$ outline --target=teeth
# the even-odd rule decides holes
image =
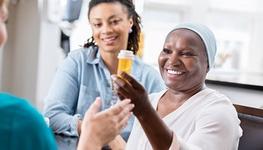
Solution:
[[[166,71],[170,74],[177,75],[181,75],[182,73],[182,72],[174,70],[169,69]]]
[[[115,37],[111,37],[109,38],[104,38],[104,41],[107,42],[114,40],[115,40]]]

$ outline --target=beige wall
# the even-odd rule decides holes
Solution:
[[[45,1],[31,0],[21,0],[16,4],[11,4],[9,9],[10,13],[7,27],[8,29],[9,39],[5,47],[1,57],[2,58],[1,85],[1,91],[10,92],[18,96],[28,99],[41,110],[42,107],[42,102],[47,92],[57,66],[62,57],[61,49],[59,47],[59,40],[60,36],[58,27],[55,25],[47,21],[45,17]]]

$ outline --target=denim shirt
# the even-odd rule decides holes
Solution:
[[[48,94],[45,100],[44,115],[50,119],[50,126],[54,131],[56,133],[72,136],[78,136],[77,127],[77,120],[82,119],[85,113],[97,97],[101,97],[102,101],[102,110],[109,108],[111,105],[111,100],[113,96],[111,79],[111,75],[104,63],[96,47],[90,47],[73,51],[68,56],[60,66],[59,66]],[[134,58],[131,75],[144,86],[148,93],[158,92],[165,88],[163,81],[157,70],[144,63],[137,57]],[[134,118],[129,120],[127,127],[123,130],[122,135],[127,139],[132,128]]]

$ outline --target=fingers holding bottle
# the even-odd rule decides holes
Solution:
[[[119,75],[121,76],[113,75],[111,76],[113,81],[114,90],[116,90],[116,93],[120,96],[131,100],[132,103],[135,104],[135,108],[133,110],[134,114],[137,115],[141,114],[143,111],[148,110],[145,108],[150,107],[151,107],[151,105],[149,101],[148,94],[142,85],[139,83],[132,77],[126,73],[124,72],[123,72]]]

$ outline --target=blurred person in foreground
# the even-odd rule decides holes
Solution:
[[[56,144],[52,133],[47,126],[41,114],[26,101],[26,100],[19,98],[7,93],[1,92],[0,95],[0,121],[1,119],[0,128],[0,149],[10,150],[25,149],[31,150],[35,149],[46,150],[51,150],[56,149]],[[6,22],[8,18],[8,10],[7,8],[8,4],[8,0],[0,0],[0,45],[2,49],[7,39]]]

